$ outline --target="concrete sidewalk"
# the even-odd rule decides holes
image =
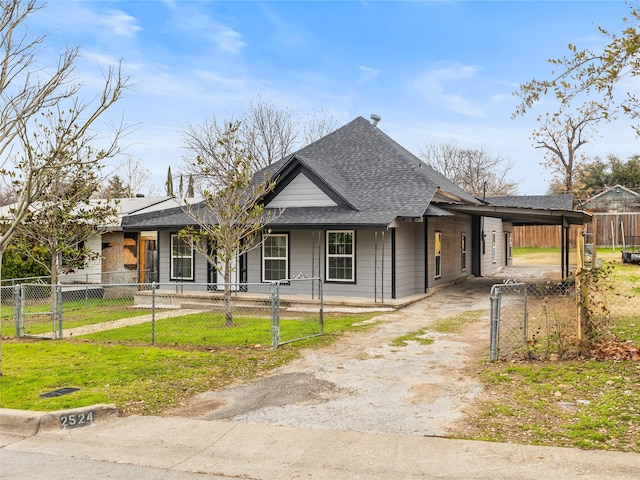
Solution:
[[[113,469],[113,474],[94,478],[119,478],[117,472],[125,465],[153,470],[153,478],[166,479],[200,477],[204,478],[285,479],[305,478],[310,479],[488,479],[548,480],[553,479],[638,479],[640,470],[640,455],[632,453],[593,451],[563,448],[530,446],[400,435],[362,433],[350,431],[319,430],[219,421],[205,421],[180,418],[98,416],[94,426],[64,430],[54,422],[28,421],[29,413],[3,409],[0,413],[2,480],[23,478],[24,470],[13,459],[15,455],[45,456],[47,465],[66,457],[70,463],[91,461],[103,471]],[[52,475],[37,478],[65,478]],[[48,415],[35,412],[31,416]]]

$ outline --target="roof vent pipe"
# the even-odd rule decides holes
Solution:
[[[376,114],[372,114],[370,117],[372,121],[372,125],[375,126],[377,126],[378,122],[382,119],[381,118],[380,116]]]

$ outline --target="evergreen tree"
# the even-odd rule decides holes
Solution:
[[[186,195],[186,197],[191,198],[195,197],[194,196],[194,190],[193,175],[191,174],[190,173],[189,178],[188,185]]]
[[[173,180],[171,169],[170,165],[168,168],[167,175],[167,179],[165,184],[166,186],[166,190],[167,196],[174,197]]]

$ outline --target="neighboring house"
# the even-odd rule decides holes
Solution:
[[[146,232],[124,232],[121,226],[122,218],[143,209],[148,211],[164,203],[164,209],[179,204],[171,197],[144,197],[113,199],[107,200],[114,203],[118,215],[107,225],[100,225],[98,229],[106,233],[95,235],[85,240],[84,244],[93,252],[99,253],[95,259],[87,261],[84,268],[77,268],[58,277],[60,283],[134,283],[151,281],[155,279],[157,263],[156,248],[157,240],[156,231]],[[0,208],[0,221],[10,215],[11,205]],[[102,202],[106,200],[95,200]]]
[[[85,243],[92,251],[100,253],[95,260],[89,261],[84,268],[75,270],[69,274],[60,276],[60,283],[104,283],[108,284],[141,283],[157,280],[157,231],[124,232],[121,223],[123,218],[144,209],[148,211],[161,205],[166,208],[177,205],[176,199],[166,196],[161,197],[142,197],[113,199],[109,200],[115,203],[118,214],[109,225],[101,226],[106,232],[87,239]]]
[[[558,213],[524,208],[503,208],[485,203],[452,183],[416,157],[364,118],[359,117],[339,129],[264,169],[276,183],[275,189],[264,198],[265,207],[285,210],[266,227],[259,245],[237,260],[235,281],[259,284],[302,275],[323,278],[325,296],[365,297],[379,301],[423,295],[432,288],[473,275],[479,276],[494,273],[511,261],[510,234],[513,221],[562,223],[563,217],[575,224],[589,220],[583,213],[567,210],[562,218]],[[160,283],[189,281],[215,288],[218,281],[215,269],[178,237],[178,231],[193,221],[179,208],[146,210],[124,217],[122,223],[125,232],[157,231],[159,262],[158,272]]]
[[[630,189],[618,184],[607,188],[600,193],[586,200],[582,205],[582,209],[593,212],[615,213],[634,212],[640,212],[640,194]]]

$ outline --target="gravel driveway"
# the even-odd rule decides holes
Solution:
[[[208,420],[220,420],[366,432],[437,436],[451,436],[465,429],[464,418],[484,392],[478,375],[488,355],[489,333],[489,296],[491,285],[511,275],[521,280],[546,278],[551,267],[520,268],[512,267],[491,278],[471,278],[460,283],[440,289],[427,298],[400,310],[373,318],[377,325],[366,331],[346,334],[329,347],[302,351],[302,357],[253,382],[197,395],[168,414]],[[427,335],[435,340],[430,346],[411,342],[405,347],[390,346],[392,340],[407,333],[432,326],[440,319],[456,316],[471,310],[481,311],[477,321],[466,324],[462,332],[441,334],[432,330]]]

